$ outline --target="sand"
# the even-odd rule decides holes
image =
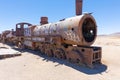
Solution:
[[[120,42],[120,37],[118,36],[99,36],[94,44],[96,46],[101,46],[103,51],[102,52],[102,61],[103,65],[99,65],[95,67],[97,68],[92,69],[80,66],[80,67],[74,64],[69,63],[68,61],[56,59],[54,58],[50,58],[46,56],[42,55],[36,55],[40,53],[36,51],[27,50],[23,52],[22,51],[22,56],[0,60],[0,80],[120,80],[120,67],[119,69],[120,63]],[[4,49],[0,48],[1,54],[3,51],[3,53],[8,51],[9,52],[13,52],[17,51],[9,46],[5,45],[4,46],[7,47],[8,47],[8,49]],[[4,45],[0,44],[0,46],[2,46]]]

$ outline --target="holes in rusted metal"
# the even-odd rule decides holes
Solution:
[[[74,28],[70,29],[73,31],[74,31]]]
[[[68,48],[68,45],[66,44],[62,45],[66,48]]]
[[[54,45],[57,45],[55,42]]]
[[[83,52],[85,52],[85,49],[80,50]]]

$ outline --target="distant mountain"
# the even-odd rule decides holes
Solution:
[[[115,32],[117,33],[109,34],[112,35],[120,35],[120,32]]]
[[[118,33],[113,33],[119,35],[120,35],[120,32],[116,32]]]
[[[108,35],[109,36],[120,37],[120,32],[118,32]]]
[[[117,33],[107,34],[101,34],[97,36],[120,36],[120,32],[115,32]]]
[[[99,36],[108,36],[104,34],[100,34],[102,35],[96,35]]]

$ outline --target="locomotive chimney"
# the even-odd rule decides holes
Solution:
[[[41,17],[40,25],[41,23],[41,25],[49,23],[48,22],[48,17]]]
[[[76,0],[76,15],[81,15],[82,13],[82,4],[83,0]]]

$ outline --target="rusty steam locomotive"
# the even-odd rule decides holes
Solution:
[[[97,26],[96,22],[94,18],[91,14],[88,13],[82,14],[82,0],[76,0],[76,16],[74,17],[69,18],[61,20],[55,23],[48,23],[48,18],[46,17],[41,17],[41,25],[34,25],[27,23],[20,23],[16,24],[16,31],[12,31],[11,32],[14,36],[9,37],[5,37],[4,35],[4,39],[8,40],[10,42],[14,43],[19,46],[19,42],[20,43],[25,46],[23,47],[25,48],[29,48],[33,50],[38,50],[42,53],[40,54],[46,54],[47,56],[54,57],[61,59],[66,59],[72,62],[79,64],[87,65],[89,67],[93,67],[95,63],[101,63],[101,47],[97,47],[91,46],[94,42],[96,38],[97,34]],[[27,27],[24,26],[28,25],[27,26]],[[10,32],[8,33],[10,34]],[[15,32],[15,34],[13,33]],[[5,33],[4,34],[5,36]]]

